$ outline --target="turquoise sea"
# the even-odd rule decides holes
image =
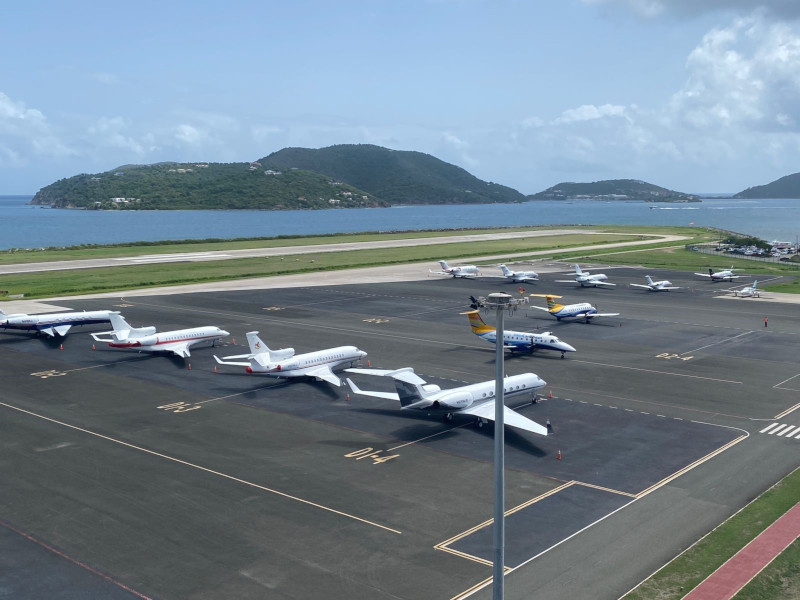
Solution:
[[[496,226],[606,224],[710,226],[754,235],[769,240],[793,241],[800,233],[800,199],[740,200],[715,198],[694,204],[649,204],[641,202],[571,201],[540,201],[517,204],[405,206],[380,209],[340,209],[309,211],[96,211],[53,209],[27,205],[32,196],[0,196],[0,249],[77,245],[85,243],[106,243],[190,239],[276,236],[281,235],[479,227]]]

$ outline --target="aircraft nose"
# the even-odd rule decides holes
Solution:
[[[230,335],[230,334],[228,331],[220,329],[220,335],[223,335],[221,336],[226,337]]]
[[[562,350],[568,352],[575,352],[576,350],[575,348],[570,345],[566,343],[562,342],[561,344],[562,346]]]

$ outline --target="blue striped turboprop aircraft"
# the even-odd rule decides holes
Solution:
[[[494,420],[495,410],[495,381],[492,380],[445,390],[436,385],[428,384],[414,372],[413,368],[408,367],[395,370],[365,369],[345,369],[353,373],[392,377],[397,393],[361,390],[348,378],[347,383],[351,390],[355,394],[399,401],[402,410],[418,410],[441,415],[449,422],[455,414],[465,414],[475,418],[475,425],[480,428],[488,422]],[[535,392],[547,384],[537,374],[525,373],[504,378],[504,398],[530,393],[535,401]],[[547,428],[521,415],[504,405],[504,424],[540,435],[546,436],[548,432]]]
[[[616,284],[605,281],[609,278],[604,274],[592,274],[587,271],[582,271],[578,264],[574,264],[574,272],[575,278],[571,280],[556,280],[556,282],[565,283],[579,283],[581,287],[590,286],[605,286],[612,287],[616,285]]]
[[[503,335],[504,348],[509,349],[513,352],[518,351],[527,351],[532,353],[537,349],[553,350],[561,352],[561,359],[565,357],[565,352],[576,352],[575,348],[559,339],[550,332],[538,333],[504,330]],[[473,310],[462,313],[468,316],[469,322],[473,333],[485,341],[495,344],[497,337],[496,328],[492,327],[484,322],[478,310]]]
[[[293,348],[271,350],[258,336],[258,331],[246,333],[251,353],[220,358],[214,355],[216,362],[222,365],[244,366],[247,373],[255,373],[278,378],[310,377],[330,383],[336,386],[341,386],[341,380],[334,374],[334,370],[340,370],[346,367],[352,367],[368,355],[354,346],[344,346],[315,351],[296,355]],[[247,359],[245,363],[234,359]]]
[[[620,313],[600,313],[595,307],[588,303],[582,303],[565,305],[557,303],[554,299],[561,298],[561,296],[549,294],[530,294],[531,297],[546,297],[547,307],[540,307],[533,305],[530,307],[539,310],[546,311],[560,321],[563,318],[584,318],[586,323],[589,323],[592,318],[601,317],[619,316]]]

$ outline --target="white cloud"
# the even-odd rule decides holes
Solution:
[[[184,144],[191,145],[196,145],[204,141],[208,138],[208,134],[191,125],[183,123],[176,126],[174,130],[174,139]]]
[[[101,117],[87,129],[90,144],[95,147],[115,148],[129,151],[139,156],[157,149],[153,134],[148,134],[138,140],[126,133],[131,128],[126,119],[119,117],[108,118]]]
[[[554,120],[554,124],[567,124],[585,121],[600,119],[607,117],[623,117],[630,120],[626,113],[626,107],[618,105],[605,104],[600,106],[590,105],[582,105],[576,108],[565,110],[559,117]]]
[[[66,156],[74,154],[74,150],[61,141],[42,112],[34,108],[28,108],[24,102],[13,100],[5,94],[0,91],[0,162],[10,165],[16,165],[25,164],[45,157],[49,158]]]

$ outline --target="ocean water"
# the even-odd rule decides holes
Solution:
[[[599,224],[709,226],[750,234],[769,240],[793,241],[800,233],[800,200],[786,199],[749,200],[709,199],[697,204],[648,204],[643,202],[569,201],[540,201],[517,204],[405,206],[380,209],[337,209],[313,211],[92,211],[43,208],[26,204],[32,196],[0,196],[0,249],[66,246],[88,243],[100,244],[139,241],[276,236],[377,231],[540,225],[595,225]]]

